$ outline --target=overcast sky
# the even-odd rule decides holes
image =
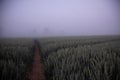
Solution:
[[[46,36],[62,36],[67,35],[71,36],[76,35],[103,35],[120,34],[120,2],[117,2],[120,0],[6,0],[2,2],[1,1],[2,6],[0,14],[1,16],[0,24],[1,22],[0,31],[0,36],[9,37],[22,37],[39,36],[37,37]]]

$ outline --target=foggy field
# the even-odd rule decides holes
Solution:
[[[45,75],[46,80],[120,80],[120,36],[92,36],[87,37],[83,36],[82,37],[76,36],[78,37],[73,36],[75,37],[63,37],[35,38],[37,39],[31,38],[16,38],[0,39],[0,80],[27,80],[28,78],[28,73],[33,62],[33,58],[35,54],[34,51],[35,50],[34,45],[37,44],[40,51],[39,55],[42,57],[42,62],[44,67]]]
[[[120,80],[120,0],[0,0],[0,80]]]

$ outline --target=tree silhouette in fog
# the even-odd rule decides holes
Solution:
[[[51,32],[50,28],[46,27],[44,28],[43,29],[43,33],[44,35],[48,35],[52,34],[52,30]]]

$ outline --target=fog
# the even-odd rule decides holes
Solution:
[[[1,5],[0,15],[0,37],[36,37],[55,36],[77,36],[96,35],[120,35],[120,4],[119,0],[2,0],[0,4]]]

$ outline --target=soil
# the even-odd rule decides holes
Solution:
[[[35,52],[33,62],[31,67],[31,71],[30,71],[28,76],[29,80],[47,80],[45,78],[43,65],[41,59],[41,57],[39,53],[39,49],[36,44],[35,48]]]

